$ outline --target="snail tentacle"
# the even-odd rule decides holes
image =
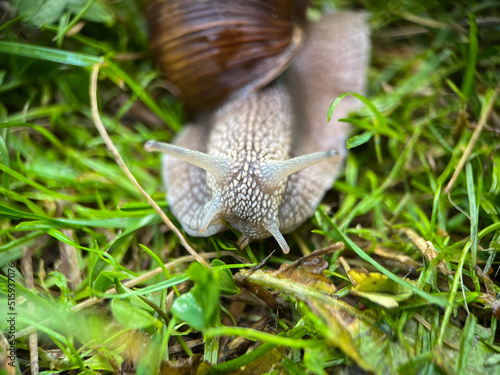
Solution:
[[[198,151],[188,149],[167,143],[159,142],[152,140],[148,140],[144,146],[145,150],[149,152],[156,151],[161,152],[168,155],[192,164],[201,168],[208,172],[213,177],[221,183],[225,181],[229,175],[231,162],[229,159],[221,157],[217,157]]]
[[[269,189],[275,189],[279,183],[292,174],[311,166],[321,162],[337,158],[339,154],[337,150],[331,150],[313,153],[297,157],[283,161],[272,161],[263,163],[261,167],[263,177],[261,184],[265,185]]]
[[[204,233],[199,232],[202,227],[203,216],[206,205],[213,199],[212,193],[206,183],[208,173],[203,169],[195,165],[165,154],[163,154],[162,174],[165,185],[167,188],[167,199],[169,204],[169,208],[182,225],[184,229],[189,235],[199,237],[208,237],[225,229],[226,225],[220,221],[212,220],[209,226]],[[206,152],[206,139],[209,133],[209,126],[189,125],[176,137],[175,144],[184,148],[202,152]]]
[[[215,217],[223,211],[223,207],[222,200],[220,194],[213,199],[205,205],[203,212],[203,218],[201,222],[200,233],[204,234],[209,226],[212,222]]]
[[[290,250],[290,248],[279,228],[276,222],[274,221],[270,223],[269,223],[265,226],[268,232],[275,238],[283,252],[283,253],[288,254]]]

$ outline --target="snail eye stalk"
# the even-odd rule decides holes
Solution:
[[[215,157],[199,151],[192,150],[166,143],[150,140],[145,143],[144,147],[146,151],[151,152],[155,151],[160,152],[200,167],[206,171],[220,183],[224,183],[230,174],[230,160],[225,158]]]

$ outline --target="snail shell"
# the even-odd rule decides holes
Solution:
[[[290,250],[282,234],[291,231],[312,215],[327,190],[331,188],[346,155],[345,143],[349,130],[348,124],[338,121],[360,105],[354,98],[346,98],[339,105],[331,122],[327,125],[326,116],[331,101],[340,94],[346,92],[365,93],[365,73],[369,58],[370,43],[364,13],[340,13],[325,16],[318,22],[310,26],[304,46],[284,76],[271,85],[259,91],[234,95],[219,108],[195,125],[186,126],[173,145],[148,141],[146,150],[164,152],[163,173],[169,205],[186,232],[194,236],[209,236],[226,228],[226,222],[243,234],[237,243],[242,247],[252,240],[274,236],[285,253]]]
[[[302,36],[300,24],[305,14],[305,0],[210,0],[154,0],[149,3],[148,16],[152,49],[156,55],[166,79],[177,88],[188,112],[196,114],[212,109],[221,104],[232,92],[247,86],[249,91],[261,88],[278,76],[288,65],[298,50]]]

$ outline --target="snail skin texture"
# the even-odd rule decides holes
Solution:
[[[253,240],[274,236],[284,253],[289,253],[289,247],[282,234],[292,231],[312,215],[325,194],[331,187],[344,161],[346,153],[345,144],[349,131],[349,125],[338,120],[359,107],[357,99],[348,96],[339,103],[330,124],[325,120],[331,101],[344,92],[365,93],[365,74],[369,59],[370,43],[365,14],[346,12],[326,16],[307,28],[305,44],[288,69],[276,82],[256,92],[234,95],[216,110],[195,124],[187,125],[176,140],[175,145],[148,141],[146,150],[165,152],[162,170],[170,208],[188,234],[195,236],[209,236],[226,229],[228,224],[242,233],[238,244],[241,248]]]

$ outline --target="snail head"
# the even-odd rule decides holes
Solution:
[[[280,230],[280,224],[278,218],[278,211],[286,186],[288,176],[310,166],[337,156],[337,151],[331,150],[309,154],[282,161],[268,161],[231,159],[224,157],[217,157],[201,152],[187,149],[167,143],[161,143],[154,141],[148,141],[145,145],[146,151],[158,151],[195,165],[207,171],[207,184],[212,194],[212,199],[205,205],[199,230],[202,235],[212,225],[218,225],[223,219],[243,234],[238,243],[242,247],[252,240],[274,236],[284,253],[288,253],[290,249]]]

